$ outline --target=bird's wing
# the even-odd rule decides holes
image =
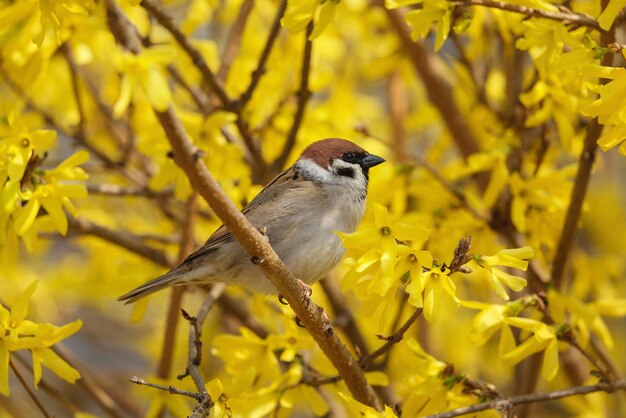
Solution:
[[[277,199],[281,196],[288,190],[295,187],[301,187],[305,180],[300,176],[298,176],[293,166],[277,176],[269,183],[264,188],[243,210],[243,214],[249,217],[263,204]],[[207,254],[215,250],[226,243],[232,242],[234,238],[230,232],[222,224],[208,239],[203,246],[193,253],[188,256],[181,264],[185,264],[197,258]]]

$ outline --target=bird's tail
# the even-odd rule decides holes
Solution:
[[[135,289],[119,297],[117,301],[125,301],[125,304],[129,304],[149,295],[165,288],[173,286],[178,283],[177,279],[185,273],[175,269],[146,283]]]

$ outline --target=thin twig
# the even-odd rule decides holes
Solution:
[[[500,411],[509,411],[513,406],[523,404],[545,402],[568,397],[603,391],[609,393],[618,390],[626,390],[626,380],[621,380],[613,383],[599,383],[594,385],[582,386],[578,386],[566,389],[543,393],[537,393],[522,395],[506,398],[502,398],[491,401],[460,408],[445,412],[428,416],[427,418],[451,418],[459,416],[466,415],[482,411],[492,409]]]
[[[301,80],[299,89],[297,106],[293,121],[285,143],[280,154],[272,164],[272,168],[276,171],[281,170],[295,145],[298,132],[302,122],[307,103],[312,93],[309,91],[309,79],[311,68],[312,42],[309,37],[313,29],[313,24],[309,23],[305,36],[305,41],[301,71]]]
[[[418,307],[399,329],[390,336],[383,338],[387,341],[383,345],[373,352],[363,357],[359,360],[359,365],[365,369],[367,369],[374,360],[388,352],[398,342],[403,339],[405,333],[410,327],[419,317],[422,313],[423,309]]]
[[[138,377],[135,376],[129,379],[129,381],[135,384],[149,387],[165,391],[173,394],[190,397],[200,402],[201,400],[201,395],[197,393],[176,388],[172,385],[166,386],[148,382]]]
[[[502,10],[525,15],[529,17],[535,17],[558,21],[571,24],[575,26],[586,26],[597,30],[602,31],[597,21],[592,17],[581,13],[577,13],[560,6],[558,11],[543,10],[504,2],[489,0],[449,0],[450,3],[469,6],[480,6],[490,8],[494,8]]]
[[[221,295],[226,287],[224,283],[218,283],[213,285],[207,297],[203,303],[196,317],[191,317],[183,310],[183,317],[190,322],[188,357],[187,369],[183,375],[177,377],[181,379],[190,374],[200,397],[198,400],[199,404],[192,415],[198,417],[207,417],[213,404],[213,403],[206,389],[206,385],[200,371],[199,367],[201,363],[202,353],[201,328],[209,312]]]
[[[86,186],[89,194],[94,194],[123,197],[129,196],[152,197],[158,195],[170,196],[173,194],[173,190],[157,191],[152,190],[147,187],[141,188],[127,188],[111,184],[87,184]]]
[[[9,360],[9,364],[14,373],[28,395],[32,400],[45,418],[51,418],[51,416],[39,399],[37,397],[28,384],[25,379],[15,365],[12,360]]]

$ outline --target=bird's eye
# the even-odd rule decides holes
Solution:
[[[342,159],[347,162],[355,162],[356,158],[356,155],[353,153],[351,152],[347,152],[343,154]]]

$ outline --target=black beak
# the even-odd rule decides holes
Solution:
[[[376,166],[386,161],[382,158],[377,156],[369,154],[361,160],[361,166],[367,169]]]

